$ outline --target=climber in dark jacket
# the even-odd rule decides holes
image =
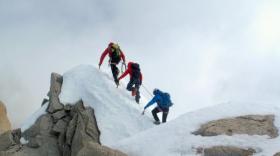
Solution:
[[[142,114],[144,114],[144,113],[147,108],[155,103],[157,103],[157,107],[156,107],[152,110],[152,114],[155,120],[154,123],[158,125],[159,123],[160,125],[160,121],[156,113],[163,112],[162,117],[162,122],[165,123],[169,112],[169,107],[170,107],[174,104],[171,102],[170,95],[167,93],[165,93],[161,91],[158,89],[154,89],[153,93],[154,95],[153,99],[144,107],[144,110]]]
[[[118,82],[128,74],[130,75],[130,80],[128,84],[127,85],[127,90],[132,92],[132,96],[135,96],[135,99],[138,104],[139,104],[140,97],[140,93],[139,89],[142,83],[142,75],[139,64],[137,63],[129,62],[128,65],[127,70],[118,78]]]
[[[120,45],[111,42],[102,54],[100,58],[99,64],[98,64],[100,69],[100,65],[101,66],[106,55],[109,55],[110,58],[109,63],[111,67],[113,77],[116,84],[117,84],[117,79],[119,72],[119,70],[117,66],[121,60],[122,58],[124,65],[125,63],[125,56],[119,46]]]

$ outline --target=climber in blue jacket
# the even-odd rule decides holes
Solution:
[[[170,107],[174,104],[171,102],[170,95],[167,93],[163,92],[158,89],[154,89],[153,92],[154,96],[150,102],[145,106],[142,114],[144,114],[144,113],[147,108],[155,103],[157,103],[157,107],[156,107],[152,110],[152,114],[155,120],[154,123],[155,124],[157,125],[160,124],[160,121],[156,113],[163,112],[162,117],[162,122],[165,123],[169,112],[169,107]]]

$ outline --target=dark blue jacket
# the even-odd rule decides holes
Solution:
[[[153,98],[144,108],[145,109],[154,104],[155,103],[157,103],[159,107],[164,108],[168,108],[171,106],[166,106],[165,103],[167,102],[165,102],[163,97],[162,97],[164,93],[162,91],[158,90],[155,92],[155,96]]]

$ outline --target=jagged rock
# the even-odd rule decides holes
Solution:
[[[216,146],[214,147],[203,149],[204,156],[251,156],[255,153],[257,152],[253,149],[245,149],[229,146]]]
[[[51,76],[51,83],[50,90],[49,95],[48,93],[50,99],[49,102],[49,106],[47,110],[49,113],[53,113],[57,111],[61,110],[65,107],[60,103],[59,97],[60,91],[61,93],[61,88],[63,80],[63,77],[60,75],[56,73],[52,73]]]
[[[69,123],[72,119],[72,117],[71,116],[67,116],[62,119],[62,120],[66,122],[67,123]]]
[[[52,132],[52,128],[54,124],[54,121],[51,114],[45,114],[40,117],[37,120],[34,125],[23,133],[24,138],[30,142],[28,143],[26,148],[24,148],[21,152],[24,152],[28,154],[34,154],[34,156],[37,154],[41,156],[50,156],[48,155],[56,156],[60,156],[60,153],[57,142],[57,137],[50,132]],[[27,148],[27,147],[34,148],[32,149]]]
[[[127,155],[117,150],[113,150],[105,146],[101,146],[97,143],[91,142],[87,142],[83,147],[81,150],[79,150],[76,156],[87,156],[91,155],[98,156],[127,156]]]
[[[43,115],[37,119],[37,120],[34,125],[30,127],[30,128],[23,133],[23,137],[27,140],[31,139],[29,138],[34,138],[38,135],[50,135],[51,129],[52,131],[53,123],[53,119],[51,115],[49,114],[45,114]]]
[[[77,116],[77,113],[69,123],[68,126],[66,133],[66,144],[70,146],[72,143],[73,137],[75,133],[77,125],[78,114]]]
[[[280,152],[279,152],[274,155],[275,156],[280,156]]]
[[[65,148],[64,148],[66,144],[65,145],[66,139],[66,132],[65,131],[61,133],[60,133],[57,140],[58,144],[58,147],[61,153],[64,153]],[[71,151],[71,148],[67,149],[69,150],[70,149]],[[63,156],[65,156],[64,154]]]
[[[55,137],[50,137],[42,136],[42,138],[37,140],[41,141],[39,143],[40,146],[39,150],[41,154],[40,155],[40,156],[44,155],[42,156],[50,156],[48,155],[56,156],[60,156],[60,152],[57,144],[57,138]]]
[[[71,155],[74,156],[76,156],[79,151],[87,144],[87,142],[93,141],[100,144],[99,135],[100,137],[100,132],[97,126],[97,124],[94,113],[94,110],[90,108],[85,109],[83,105],[82,100],[75,105],[75,106],[73,110],[75,112],[77,112],[77,119],[76,124],[75,133],[73,137],[71,147],[72,147],[72,151]]]
[[[68,123],[63,120],[59,120],[54,126],[52,130],[53,132],[58,133],[65,133],[67,126]]]
[[[71,156],[71,147],[69,145],[65,145],[63,148],[62,155],[65,156]]]
[[[16,143],[13,137],[12,132],[13,131],[7,131],[1,135],[0,138],[0,151],[4,151],[6,150],[11,146],[17,145],[16,144]]]
[[[10,132],[4,137],[0,137],[0,141],[4,144],[2,152],[1,151],[0,156],[51,156],[86,156],[90,155],[99,156],[126,156],[126,154],[116,150],[111,149],[100,144],[100,134],[95,117],[94,110],[91,108],[85,108],[82,101],[80,101],[71,108],[71,113],[66,113],[64,118],[60,119],[56,124],[53,118],[54,114],[45,114],[38,118],[34,125],[24,132],[23,135],[28,142],[25,146],[21,146],[17,140],[21,137],[17,137]],[[69,115],[72,114],[73,118]],[[8,144],[5,142],[10,142]],[[13,133],[17,134],[16,132]]]
[[[104,146],[101,146],[100,141],[100,132],[97,125],[96,119],[94,114],[94,110],[91,108],[84,108],[84,107],[81,100],[80,102],[76,104],[74,108],[74,112],[78,112],[74,118],[72,120],[69,125],[70,125],[72,129],[75,127],[75,133],[73,137],[71,146],[72,151],[71,156],[86,156],[90,155],[99,156],[126,156],[126,154],[116,150],[114,150]],[[72,125],[72,124],[76,123],[76,127]]]
[[[54,120],[54,122],[56,122],[60,119],[61,119],[66,116],[66,114],[64,110],[60,110],[62,111],[58,111],[52,114],[52,116]]]
[[[17,147],[19,146],[21,148],[12,148],[12,150],[5,151],[4,155],[3,156],[60,156],[60,152],[57,145],[57,139],[56,137],[48,136],[50,137],[39,135],[37,137],[36,135],[36,140],[33,140],[33,141],[36,141],[31,143],[33,144],[28,143],[27,145],[29,146],[24,146],[17,144],[19,145],[17,145],[13,147]],[[30,140],[28,141],[32,141],[32,140]],[[3,155],[0,154],[0,155],[1,156]]]
[[[86,156],[90,155],[99,156],[127,156],[121,152],[101,145],[100,140],[100,132],[98,128],[93,108],[85,108],[82,101],[77,102],[74,106],[69,104],[65,106],[60,103],[59,96],[63,79],[59,74],[52,73],[51,78],[51,86],[48,95],[50,97],[47,113],[39,117],[33,125],[22,134],[23,138],[27,140],[27,144],[23,145],[20,144],[19,140],[21,136],[20,130],[14,131],[10,131],[0,136],[0,156],[71,156],[83,155]]]
[[[277,137],[278,135],[278,131],[276,127],[274,125],[274,115],[264,115],[266,116],[258,115],[249,115],[245,116],[242,116],[234,118],[222,119],[214,121],[211,121],[207,123],[202,125],[200,129],[192,133],[196,135],[207,136],[214,136],[224,134],[229,135],[238,134],[259,135],[267,135],[273,138]]]
[[[66,112],[70,112],[72,110],[72,106],[70,104],[66,104],[64,107],[64,109]]]
[[[12,131],[13,140],[18,144],[20,143],[20,140],[22,136],[21,129],[16,129]]]
[[[33,138],[30,138],[28,143],[27,144],[28,147],[33,148],[39,148],[40,146],[36,138],[37,137]]]
[[[4,151],[5,150],[11,146],[13,146],[20,143],[21,134],[21,130],[19,129],[18,129],[11,131],[12,130],[7,131],[1,135],[0,136],[0,151]]]
[[[3,102],[0,101],[0,134],[1,134],[9,130],[11,130],[11,125],[9,120],[8,120],[6,108]]]

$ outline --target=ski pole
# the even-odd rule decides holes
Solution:
[[[141,114],[144,115],[145,114],[145,110],[143,110]]]

